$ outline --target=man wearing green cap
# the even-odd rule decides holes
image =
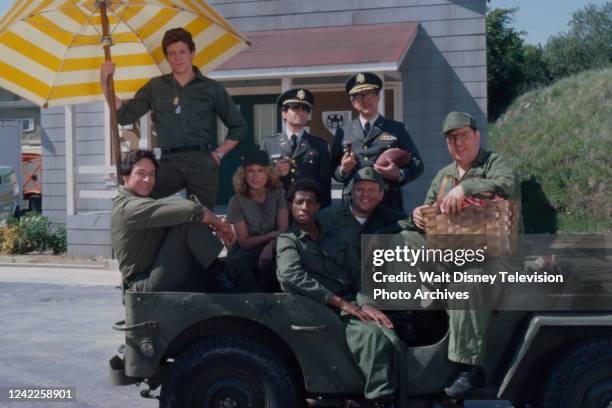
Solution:
[[[318,219],[336,231],[337,238],[355,244],[358,249],[360,245],[360,234],[387,234],[396,233],[404,229],[406,216],[404,212],[384,206],[385,183],[381,175],[370,166],[360,168],[354,175],[350,196],[350,200],[344,202],[340,205],[331,207],[323,210],[317,215]]]
[[[327,254],[341,254],[344,261],[344,267],[355,272],[360,286],[361,256],[361,234],[394,234],[406,228],[406,215],[401,211],[387,207],[382,204],[385,194],[383,177],[371,166],[361,168],[355,172],[351,190],[350,199],[337,206],[328,207],[317,214],[317,220],[327,237],[320,244]],[[390,326],[383,329],[387,340],[381,337],[372,338],[376,333],[348,325],[347,330],[347,344],[357,364],[366,375],[365,397],[369,400],[396,400],[399,406],[404,406],[406,399],[406,387],[402,386],[408,369],[407,362],[404,356],[405,345]],[[366,309],[374,305],[367,296],[361,295],[356,298],[358,305]],[[389,313],[379,311],[389,320]]]
[[[446,138],[447,148],[454,162],[439,171],[432,182],[423,205],[414,209],[411,220],[419,231],[425,231],[425,222],[422,210],[434,205],[439,205],[442,212],[454,214],[461,211],[463,202],[467,197],[489,198],[495,195],[511,200],[520,200],[520,187],[517,175],[509,163],[501,156],[480,146],[480,135],[475,121],[470,114],[462,112],[450,112],[444,120],[442,132]],[[451,398],[463,398],[476,389],[483,386],[485,382],[482,366],[485,358],[487,345],[487,331],[491,317],[491,310],[448,310],[450,332],[448,358],[452,361],[460,364],[461,372],[451,386],[444,390]],[[515,262],[514,260],[497,258],[474,266],[466,265],[466,270],[470,270],[474,273],[481,273],[483,269],[497,269],[502,263]],[[419,233],[409,231],[402,233],[407,244],[412,247],[420,248],[427,243]],[[520,270],[518,269],[499,269],[500,270]]]
[[[331,160],[334,178],[344,184],[344,196],[349,195],[351,188],[351,181],[359,169],[363,167],[371,166],[384,178],[384,204],[391,208],[404,211],[401,191],[401,187],[407,183],[412,181],[422,174],[424,168],[423,163],[418,151],[406,129],[404,124],[384,117],[379,113],[380,91],[384,85],[381,78],[371,72],[364,72],[353,75],[346,83],[346,91],[350,97],[354,109],[359,113],[359,117],[336,131],[331,151]],[[392,148],[398,148],[410,153],[412,159],[400,168],[393,161],[377,165],[377,160],[382,153]]]
[[[285,191],[297,180],[304,178],[311,178],[319,183],[321,192],[321,207],[329,206],[331,202],[331,178],[329,149],[327,141],[323,138],[309,134],[305,129],[311,111],[314,104],[314,95],[308,89],[296,88],[287,91],[280,95],[277,102],[285,126],[281,133],[266,138],[261,145],[261,149],[267,154],[283,184]]]

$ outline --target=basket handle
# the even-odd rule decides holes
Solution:
[[[437,201],[438,203],[442,201],[442,200],[446,194],[446,188],[448,183],[448,179],[452,178],[450,175],[446,174],[443,178],[440,187],[440,189],[437,194]],[[477,194],[479,195],[489,199],[493,197],[495,193],[491,192],[481,192]]]

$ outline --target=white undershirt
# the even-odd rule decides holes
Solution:
[[[376,116],[369,120],[367,120],[361,116],[359,116],[359,118],[362,128],[365,128],[365,125],[368,121],[370,124],[371,129],[378,118],[380,116],[379,112]]]
[[[357,216],[352,209],[352,205],[351,204],[350,208],[353,215],[358,222],[362,225],[367,221],[367,218]]]

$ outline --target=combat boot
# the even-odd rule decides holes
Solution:
[[[463,365],[463,369],[450,387],[445,388],[445,392],[448,397],[455,399],[462,399],[477,389],[485,385],[485,379],[483,370],[481,366],[467,365]]]

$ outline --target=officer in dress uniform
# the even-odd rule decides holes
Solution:
[[[296,88],[287,91],[280,95],[277,102],[282,114],[282,118],[285,123],[284,131],[276,135],[271,136],[264,140],[260,147],[267,155],[275,170],[279,175],[286,192],[292,183],[299,179],[306,178],[314,179],[319,185],[321,192],[321,207],[328,206],[331,202],[331,177],[329,148],[327,141],[323,138],[311,135],[305,129],[309,115],[314,104],[314,95],[306,89]]]
[[[359,117],[343,127],[337,129],[331,151],[331,160],[334,178],[344,184],[344,195],[350,194],[352,179],[361,167],[372,166],[384,179],[384,187],[385,191],[383,203],[388,207],[403,211],[401,187],[421,175],[424,169],[423,162],[404,124],[384,117],[379,112],[380,91],[383,86],[383,82],[377,75],[367,72],[354,74],[346,83],[346,91],[350,97],[354,108],[359,113]],[[410,153],[412,158],[408,164],[403,167],[399,168],[393,163],[383,166],[374,165],[380,154],[391,148],[400,148]]]

